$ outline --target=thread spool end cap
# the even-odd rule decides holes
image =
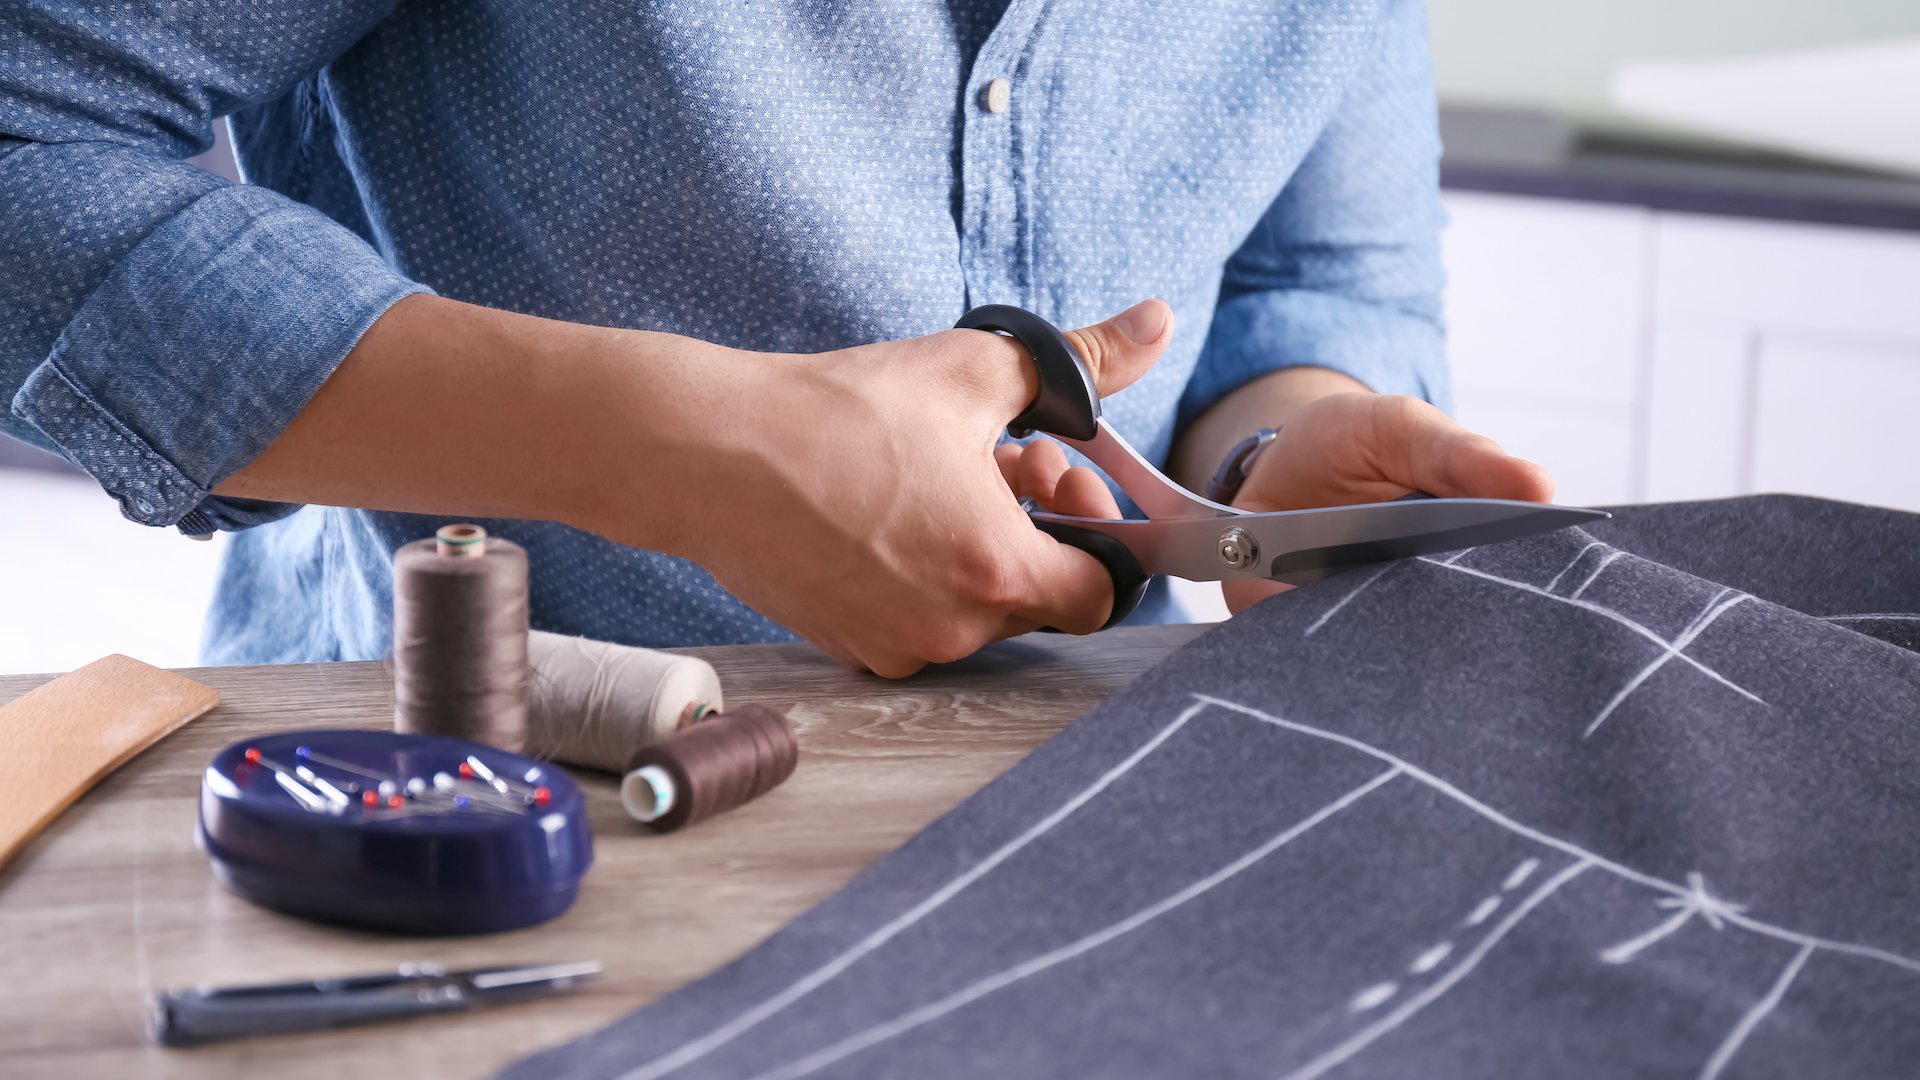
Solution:
[[[647,765],[626,774],[622,781],[620,792],[622,804],[632,818],[640,822],[650,824],[659,820],[671,812],[677,797],[677,787],[671,775],[657,765]]]
[[[457,558],[479,558],[485,556],[487,535],[486,529],[478,525],[461,523],[442,526],[435,533],[436,551],[439,556]]]

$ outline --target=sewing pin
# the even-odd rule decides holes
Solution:
[[[376,772],[330,756],[313,751],[309,746],[296,746],[295,754],[296,758],[354,774],[377,782],[391,779]]]
[[[317,795],[287,773],[275,770],[275,776],[277,783],[300,803],[303,807],[312,812],[331,812],[331,803]]]
[[[463,775],[476,776],[503,794],[509,794],[509,784],[500,778],[476,756],[468,755],[462,766]]]
[[[298,778],[320,791],[331,803],[343,808],[350,803],[348,796],[338,788],[316,774],[307,766],[296,766],[294,771]]]

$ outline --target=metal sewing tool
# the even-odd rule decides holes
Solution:
[[[955,326],[1004,333],[1025,346],[1038,370],[1040,389],[1034,401],[1008,427],[1016,439],[1042,431],[1081,453],[1120,487],[1145,514],[1145,518],[1082,518],[1029,509],[1036,526],[1057,540],[1088,552],[1101,562],[1113,580],[1115,600],[1107,626],[1115,625],[1139,604],[1151,575],[1165,574],[1197,581],[1256,579],[1305,584],[1354,567],[1518,538],[1610,517],[1600,510],[1494,499],[1417,497],[1389,502],[1264,513],[1249,512],[1200,497],[1163,474],[1102,419],[1098,392],[1089,371],[1063,332],[1033,313],[1008,305],[987,305],[970,310]]]
[[[178,1047],[244,1037],[325,1029],[526,1001],[571,988],[601,973],[602,964],[590,961],[549,965],[483,968],[450,972],[431,964],[406,965],[392,973],[233,987],[157,992],[151,997],[150,1035],[161,1044]]]

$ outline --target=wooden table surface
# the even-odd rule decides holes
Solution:
[[[1121,629],[1085,638],[1032,635],[900,683],[852,675],[805,646],[747,646],[692,650],[717,666],[728,702],[785,705],[800,734],[801,763],[789,783],[739,811],[667,837],[648,833],[624,817],[612,778],[579,774],[589,798],[597,858],[571,911],[544,926],[508,934],[453,939],[401,938],[322,927],[258,909],[219,887],[193,841],[200,772],[218,748],[259,734],[319,727],[381,728],[391,724],[390,681],[381,664],[367,663],[197,669],[183,672],[221,690],[222,704],[109,776],[0,873],[0,1075],[10,1078],[274,1076],[276,1080],[373,1075],[408,1078],[484,1076],[529,1052],[585,1034],[723,964],[809,908],[1027,754],[1030,750],[1205,627]],[[351,1030],[256,1039],[185,1050],[157,1049],[145,1037],[146,997],[152,989],[279,980],[382,970],[413,960],[458,967],[586,959],[602,961],[607,975],[582,990],[538,1002]],[[45,681],[46,676],[0,677],[0,703]]]

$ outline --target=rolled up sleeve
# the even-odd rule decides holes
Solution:
[[[277,38],[240,25],[261,9],[187,4],[167,19],[98,19],[54,5],[0,32],[0,395],[10,406],[0,429],[55,450],[86,470],[135,522],[196,532],[244,527],[291,513],[291,506],[215,497],[211,489],[255,458],[286,427],[374,321],[399,298],[425,289],[389,267],[364,239],[314,209],[262,188],[227,183],[180,160],[208,144],[214,117],[278,95],[357,39],[391,4],[269,5],[268,18],[287,30]]]
[[[1444,408],[1451,404],[1441,309],[1443,283],[1438,239],[1445,222],[1438,190],[1439,138],[1424,8],[1417,0],[1392,0],[1386,5],[1370,56],[1312,149],[1224,270],[1219,301],[1199,364],[1181,403],[1182,422],[1189,422],[1248,381],[1296,365],[1325,367],[1348,374],[1377,392],[1417,395]]]

